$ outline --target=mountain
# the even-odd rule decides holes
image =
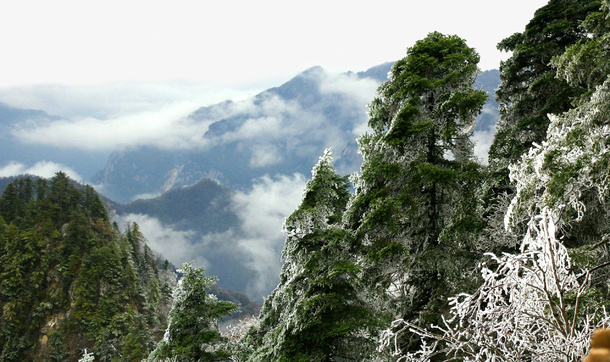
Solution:
[[[62,118],[58,116],[53,116],[41,110],[23,109],[18,108],[10,106],[4,103],[0,102],[0,125],[5,126],[8,124],[15,124],[19,122],[37,120],[57,120]]]
[[[171,294],[176,282],[176,276],[168,261],[156,256],[146,243],[137,225],[133,223],[123,234],[114,228],[98,194],[89,186],[79,188],[62,172],[49,180],[26,177],[16,179],[7,185],[0,199],[0,304],[3,312],[0,318],[0,361],[46,360],[78,361],[84,347],[103,359],[140,360],[146,356],[163,334],[171,304]]]
[[[237,225],[237,217],[230,208],[230,199],[232,195],[232,191],[213,180],[205,178],[190,186],[173,189],[157,197],[150,199],[141,199],[125,205],[116,204],[115,209],[118,215],[133,214],[145,214],[156,218],[166,224],[172,224],[180,230],[196,230],[202,232],[223,232]]]
[[[152,245],[155,250],[164,254],[175,255],[171,249],[180,248],[185,250],[185,261],[199,260],[205,260],[207,274],[219,277],[219,285],[232,290],[244,291],[254,276],[253,271],[248,269],[243,262],[244,256],[236,249],[229,247],[231,243],[230,236],[238,226],[239,221],[231,202],[234,192],[216,181],[205,178],[193,185],[172,189],[154,198],[137,200],[128,204],[108,203],[108,208],[114,213],[118,219],[127,221],[141,216],[145,220],[157,220],[163,228],[179,234],[183,243],[179,246],[174,239],[167,239]],[[149,238],[154,239],[157,235],[152,231]],[[218,238],[224,242],[212,242]]]
[[[289,174],[298,173],[307,174],[324,149],[331,146],[340,151],[353,141],[360,129],[364,128],[367,120],[366,107],[379,83],[380,74],[386,75],[393,63],[388,63],[359,74],[349,73],[338,75],[327,74],[321,67],[310,68],[282,85],[267,90],[245,101],[235,102],[229,101],[198,109],[189,116],[189,120],[207,126],[201,138],[199,147],[190,150],[172,151],[162,150],[151,147],[141,147],[117,151],[112,154],[105,168],[92,182],[102,185],[104,194],[118,202],[128,202],[144,194],[158,194],[172,188],[192,184],[205,177],[217,179],[228,187],[239,189],[248,188],[253,180],[264,175]],[[343,163],[341,171],[347,173],[356,171],[359,166],[359,160],[351,160]]]
[[[483,108],[482,112],[477,119],[476,131],[491,131],[494,127],[498,118],[498,104],[495,99],[494,95],[497,88],[500,84],[500,72],[496,69],[483,71],[477,78],[473,86],[486,92],[489,97]]]
[[[381,83],[387,80],[389,71],[395,62],[387,62],[382,64],[372,67],[365,71],[357,73],[357,76],[362,79],[363,78],[369,78],[374,79]]]

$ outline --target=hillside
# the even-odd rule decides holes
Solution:
[[[108,206],[112,213],[116,214],[115,219],[127,222],[140,219],[144,222],[141,227],[147,228],[146,220],[154,220],[162,226],[180,235],[182,239],[180,244],[175,238],[163,238],[160,242],[155,232],[151,231],[147,235],[154,249],[170,258],[178,253],[184,256],[185,260],[171,260],[177,264],[194,260],[199,265],[205,259],[206,273],[219,277],[219,285],[229,289],[244,292],[255,276],[243,263],[244,255],[237,249],[230,247],[233,230],[238,228],[239,222],[232,200],[234,192],[211,179],[203,179],[194,185],[172,189],[154,198],[137,200],[128,204],[120,204],[109,201]]]
[[[126,233],[120,233],[111,225],[102,201],[91,187],[77,188],[63,173],[58,173],[52,180],[19,178],[7,185],[0,199],[0,304],[3,311],[0,321],[0,361],[42,360],[77,361],[85,348],[106,361],[120,356],[124,359],[132,360],[145,358],[163,333],[171,304],[171,293],[177,279],[167,260],[158,258],[146,243],[136,224],[131,224]]]

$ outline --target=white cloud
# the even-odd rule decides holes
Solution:
[[[226,142],[241,141],[259,140],[264,137],[264,140],[281,138],[285,131],[282,126],[282,119],[274,116],[263,116],[265,117],[247,119],[236,131],[227,133],[222,136],[220,140],[224,143]],[[275,114],[276,112],[270,113]]]
[[[471,138],[475,144],[474,151],[474,155],[478,158],[485,164],[487,165],[489,148],[493,142],[495,134],[495,128],[487,131],[477,131],[473,134]]]
[[[137,223],[149,246],[153,250],[159,253],[175,265],[179,266],[186,262],[193,261],[196,266],[207,266],[208,262],[204,257],[205,253],[202,249],[202,244],[197,244],[192,242],[196,234],[194,231],[182,231],[176,230],[171,226],[164,225],[157,219],[148,215],[138,214],[129,214],[115,218],[115,220],[123,229],[129,223]]]
[[[4,166],[0,166],[0,177],[5,177],[16,176],[26,174],[38,176],[45,178],[52,178],[57,172],[62,171],[68,175],[72,179],[76,181],[82,181],[82,177],[76,172],[67,166],[48,161],[40,161],[31,166],[27,166],[22,163],[12,161]]]
[[[161,148],[172,149],[189,148],[202,144],[201,138],[208,125],[196,122],[186,117],[198,107],[190,103],[179,103],[166,106],[162,109],[151,110],[104,120],[89,117],[77,120],[62,120],[35,124],[27,123],[16,126],[12,131],[13,135],[24,143],[52,146],[60,148],[72,148],[88,150],[111,150],[124,147],[147,145],[154,145]]]
[[[218,103],[228,99],[241,99],[258,93],[261,89],[255,88],[238,90],[225,87],[223,88],[208,85],[189,82],[121,82],[92,85],[47,85],[19,86],[0,88],[0,101],[18,108],[43,110],[52,115],[60,116],[69,119],[81,119],[85,117],[90,117],[102,120],[119,117],[128,114],[134,114],[161,109],[174,104],[187,102],[200,106],[205,106]]]
[[[324,93],[341,93],[351,96],[349,97],[362,106],[363,113],[365,111],[365,107],[373,98],[379,85],[379,84],[376,80],[369,78],[359,79],[356,74],[338,73],[333,73],[324,78],[323,82],[321,84],[321,91]]]
[[[291,176],[281,176],[273,178],[267,176],[257,180],[249,192],[239,192],[233,197],[234,209],[241,221],[240,232],[242,236],[237,241],[237,245],[251,257],[248,261],[249,267],[256,271],[258,275],[247,292],[251,295],[264,295],[275,287],[282,266],[281,253],[285,239],[281,231],[284,220],[299,206],[306,181],[305,176],[298,174]]]
[[[145,145],[168,149],[190,149],[234,142],[264,158],[253,157],[252,167],[272,165],[280,161],[280,155],[271,156],[265,152],[270,141],[286,141],[286,151],[301,154],[309,151],[308,145],[314,140],[324,143],[324,148],[331,146],[341,150],[353,136],[337,131],[340,126],[326,119],[317,111],[306,111],[295,101],[286,101],[274,95],[267,94],[260,97],[237,101],[225,111],[212,115],[211,119],[196,121],[187,117],[199,107],[217,103],[228,98],[239,99],[255,91],[215,91],[216,88],[186,83],[165,83],[147,84],[128,83],[93,86],[36,86],[6,89],[0,89],[0,100],[17,107],[42,109],[50,113],[67,117],[56,121],[29,121],[16,125],[10,133],[24,143],[86,150],[108,152],[117,148],[134,147]],[[332,74],[322,76],[320,88],[323,94],[333,93],[346,94],[340,105],[350,107],[353,102],[362,107],[362,114],[365,119],[365,106],[374,94],[376,82],[369,79],[359,80],[355,75]],[[240,114],[248,114],[251,118],[242,123],[238,128],[211,139],[201,139],[212,122]],[[352,127],[356,133],[363,128],[356,116]]]
[[[142,200],[151,199],[155,198],[161,195],[160,191],[155,193],[146,193],[138,194],[132,197],[132,201],[138,200]]]
[[[251,149],[251,153],[250,166],[254,168],[263,167],[274,165],[279,163],[283,160],[282,155],[276,147],[270,144],[265,145],[253,145]]]
[[[0,88],[0,101],[18,108],[43,110],[51,115],[63,117],[63,119],[52,121],[31,120],[17,125],[11,130],[12,135],[25,143],[67,148],[101,151],[110,151],[116,148],[129,146],[152,145],[164,148],[188,148],[202,145],[201,137],[206,130],[210,120],[195,122],[188,118],[189,114],[201,107],[212,105],[229,99],[240,100],[258,93],[258,89],[237,90],[185,82],[167,82],[163,83],[125,83],[103,84],[92,86],[71,86],[47,85]]]

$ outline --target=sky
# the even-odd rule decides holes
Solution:
[[[536,9],[546,4],[547,0],[438,0],[434,1],[382,0],[367,3],[339,0],[282,1],[278,0],[245,1],[241,0],[210,1],[194,0],[157,1],[125,0],[83,1],[73,0],[22,0],[3,2],[0,6],[0,88],[45,84],[84,85],[123,82],[193,82],[239,89],[271,86],[288,79],[299,72],[314,65],[319,65],[330,71],[364,70],[378,64],[403,58],[406,48],[432,31],[455,34],[462,37],[481,54],[480,68],[484,70],[497,68],[500,60],[507,57],[494,48],[501,39],[523,29]]]

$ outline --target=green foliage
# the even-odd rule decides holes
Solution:
[[[338,176],[332,165],[331,153],[328,149],[312,171],[312,179],[307,183],[302,203],[296,211],[287,218],[284,227],[287,237],[283,253],[286,262],[280,276],[281,281],[270,297],[266,299],[261,312],[259,325],[251,331],[244,342],[253,350],[249,360],[306,361],[320,361],[360,359],[374,351],[375,343],[373,332],[379,321],[360,295],[363,289],[359,277],[361,269],[353,257],[354,238],[352,234],[341,227],[341,218],[349,198],[347,178]]]
[[[223,349],[220,343],[226,339],[220,335],[218,328],[218,319],[229,315],[238,309],[237,305],[231,302],[218,301],[216,297],[205,290],[215,282],[215,278],[205,276],[203,268],[195,268],[188,262],[182,266],[180,272],[184,274],[174,293],[175,300],[170,313],[169,325],[164,338],[150,356],[153,360],[169,358],[181,361],[206,361],[223,359],[229,356],[229,352]]]
[[[476,188],[482,177],[479,166],[472,161],[472,145],[468,138],[474,128],[475,119],[487,98],[486,93],[472,88],[477,72],[478,54],[459,37],[432,33],[408,50],[405,58],[397,62],[392,69],[389,81],[379,87],[377,96],[370,105],[369,125],[374,131],[359,138],[360,150],[363,156],[362,172],[355,180],[356,195],[350,202],[345,215],[346,225],[355,232],[359,252],[363,254],[361,275],[368,284],[370,303],[375,304],[379,313],[386,312],[413,320],[437,322],[444,308],[442,300],[452,292],[469,285],[469,273],[476,264],[475,239],[482,229]]]
[[[579,28],[588,35],[574,44],[567,47],[565,52],[552,58],[552,65],[557,69],[557,77],[564,80],[573,87],[577,87],[588,90],[582,97],[584,101],[588,100],[595,88],[603,83],[610,72],[610,50],[608,47],[610,40],[610,20],[608,17],[608,5],[606,1],[599,11],[591,12],[581,24]]]
[[[494,169],[494,176],[501,185],[498,192],[505,192],[509,183],[507,168],[509,164],[516,162],[535,143],[541,144],[545,139],[549,121],[547,114],[559,114],[573,107],[574,100],[581,96],[586,90],[579,82],[567,82],[563,79],[556,77],[556,71],[551,64],[551,60],[563,54],[566,48],[587,38],[588,33],[581,25],[588,16],[599,11],[600,0],[550,0],[548,4],[538,9],[522,33],[516,33],[498,43],[498,49],[512,52],[512,56],[500,66],[502,82],[495,95],[500,104],[500,119],[497,132],[489,153],[490,164]]]
[[[100,198],[90,186],[78,187],[64,173],[58,173],[51,180],[20,178],[8,185],[0,200],[0,303],[3,311],[0,321],[0,359],[4,361],[41,360],[76,361],[84,348],[94,353],[96,360],[139,360],[146,357],[159,336],[156,332],[166,321],[163,309],[170,303],[170,295],[161,295],[160,286],[166,284],[155,271],[159,262],[149,250],[147,259],[139,257],[147,250],[144,239],[134,224],[122,238],[109,223],[106,210]],[[137,248],[129,243],[135,233],[138,240]],[[130,262],[138,257],[139,263]]]

